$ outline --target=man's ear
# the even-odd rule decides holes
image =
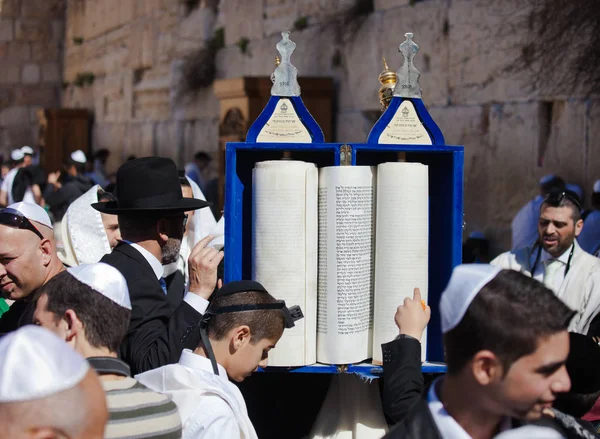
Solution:
[[[69,342],[77,335],[82,333],[83,329],[83,324],[77,315],[75,311],[71,309],[67,309],[63,318],[63,319],[67,326],[66,330],[66,334],[65,341]]]
[[[492,352],[488,350],[482,350],[475,354],[471,361],[471,368],[474,379],[482,386],[486,386],[492,384],[501,380],[504,373],[503,367],[497,356]]]
[[[584,223],[583,219],[579,219],[575,224],[575,235],[576,237],[580,235],[580,234],[583,229]]]
[[[54,254],[51,241],[48,239],[44,239],[40,242],[40,246],[42,253],[42,262],[45,267],[47,267],[50,263]]]
[[[245,325],[237,326],[233,331],[231,339],[232,348],[235,352],[245,344],[250,341],[251,335],[249,326]]]
[[[169,238],[169,223],[167,219],[163,218],[161,218],[157,223],[156,227],[157,233],[157,235],[161,244],[161,247],[166,244]]]

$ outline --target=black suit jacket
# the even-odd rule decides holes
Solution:
[[[0,336],[16,330],[23,326],[32,324],[33,320],[33,316],[35,309],[33,301],[25,299],[14,301],[10,308],[0,318]],[[32,292],[31,296],[35,294]]]
[[[183,349],[195,349],[201,341],[198,326],[201,314],[183,300],[173,311],[167,297],[162,290],[160,283],[150,265],[140,252],[127,243],[121,243],[109,254],[104,256],[100,261],[116,267],[125,277],[129,290],[132,307],[131,321],[125,339],[121,345],[119,353],[122,359],[129,364],[133,375],[168,364],[177,362]]]

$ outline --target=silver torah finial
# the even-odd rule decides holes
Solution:
[[[419,46],[412,40],[414,34],[409,32],[405,34],[406,39],[399,47],[399,52],[401,52],[404,58],[404,62],[400,69],[397,71],[398,81],[394,89],[394,96],[397,96],[405,98],[422,98],[422,92],[419,83],[420,72],[414,67],[413,59],[419,50]]]
[[[300,87],[297,80],[298,70],[290,63],[291,56],[296,47],[295,43],[289,39],[290,31],[281,32],[282,38],[275,46],[280,54],[280,62],[271,76],[273,84],[271,91],[271,96],[300,96]]]

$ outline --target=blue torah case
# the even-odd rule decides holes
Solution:
[[[324,143],[321,129],[310,115],[299,97],[285,98],[292,100],[299,116],[313,138],[313,143],[256,143],[257,136],[281,97],[272,96],[264,111],[249,130],[246,142],[226,143],[225,227],[225,282],[251,278],[252,268],[252,170],[257,162],[282,159],[286,151],[288,158],[315,163],[317,167],[340,166],[343,146],[351,148],[351,166],[366,165],[375,166],[381,163],[398,160],[398,153],[404,153],[406,162],[418,162],[429,166],[429,277],[428,302],[432,310],[432,317],[427,330],[428,349],[422,372],[444,372],[443,351],[439,311],[439,300],[455,266],[461,263],[463,214],[463,172],[464,156],[463,147],[445,145],[441,132],[432,120],[420,99],[411,99],[412,105],[417,109],[432,140],[432,145],[376,144],[375,141],[401,103],[402,98],[394,97],[388,109],[374,126],[367,143]],[[354,365],[312,365],[286,368],[270,366],[269,371],[306,373],[356,373],[367,376],[377,376],[381,374],[381,367],[363,363]]]

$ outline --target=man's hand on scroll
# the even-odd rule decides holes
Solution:
[[[423,332],[429,322],[431,315],[431,308],[422,302],[420,290],[415,287],[413,298],[405,297],[403,305],[399,306],[395,315],[395,321],[401,334],[406,334],[420,340]]]
[[[188,259],[189,275],[190,283],[189,288],[189,292],[196,294],[205,299],[208,300],[212,294],[216,286],[222,286],[222,280],[217,285],[217,269],[224,256],[223,251],[217,251],[215,248],[207,246],[213,239],[214,237],[210,235],[204,238],[196,244],[192,250]]]

